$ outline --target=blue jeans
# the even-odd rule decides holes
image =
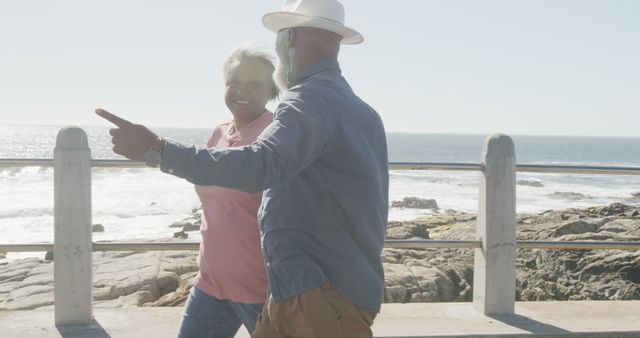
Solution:
[[[257,318],[262,310],[263,304],[246,304],[229,301],[222,301],[205,293],[194,286],[189,295],[178,334],[178,338],[233,338],[242,324],[246,327],[249,333],[254,331]]]

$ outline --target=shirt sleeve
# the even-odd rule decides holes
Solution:
[[[284,182],[296,175],[333,147],[334,129],[328,104],[312,93],[305,94],[292,90],[287,95],[277,109],[274,120],[262,133],[255,142],[247,146],[222,149],[213,148],[209,149],[183,145],[169,140],[162,151],[161,171],[183,178],[192,183],[200,185],[213,185],[250,192],[260,191]]]

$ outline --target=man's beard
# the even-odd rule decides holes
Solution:
[[[275,84],[279,87],[282,92],[286,92],[290,86],[289,76],[291,69],[291,56],[290,51],[286,44],[286,37],[277,40],[276,51],[278,57],[278,61],[274,70],[273,77]]]

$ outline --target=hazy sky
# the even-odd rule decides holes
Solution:
[[[364,44],[342,47],[340,59],[343,73],[358,94],[379,111],[388,131],[421,132],[489,133],[618,136],[640,136],[640,1],[630,0],[465,0],[344,0],[348,25],[365,35]],[[272,51],[276,36],[261,26],[261,14],[281,8],[281,0],[106,0],[0,0],[0,124],[108,125],[92,113],[96,105],[148,126],[209,128],[231,117],[223,101],[222,60],[233,47],[250,39]]]

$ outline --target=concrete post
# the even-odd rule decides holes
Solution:
[[[91,157],[86,134],[80,127],[68,127],[60,130],[57,136],[56,145],[54,152],[54,283],[55,321],[56,325],[89,325],[93,322],[92,301],[92,243],[91,220]]]
[[[473,296],[474,308],[484,314],[514,314],[515,300],[516,262],[515,199],[515,168],[516,164],[514,144],[510,136],[499,134],[493,134],[486,139],[481,160],[482,170],[480,186],[477,226],[477,239],[482,241],[482,248],[475,249],[474,262],[474,275]]]

